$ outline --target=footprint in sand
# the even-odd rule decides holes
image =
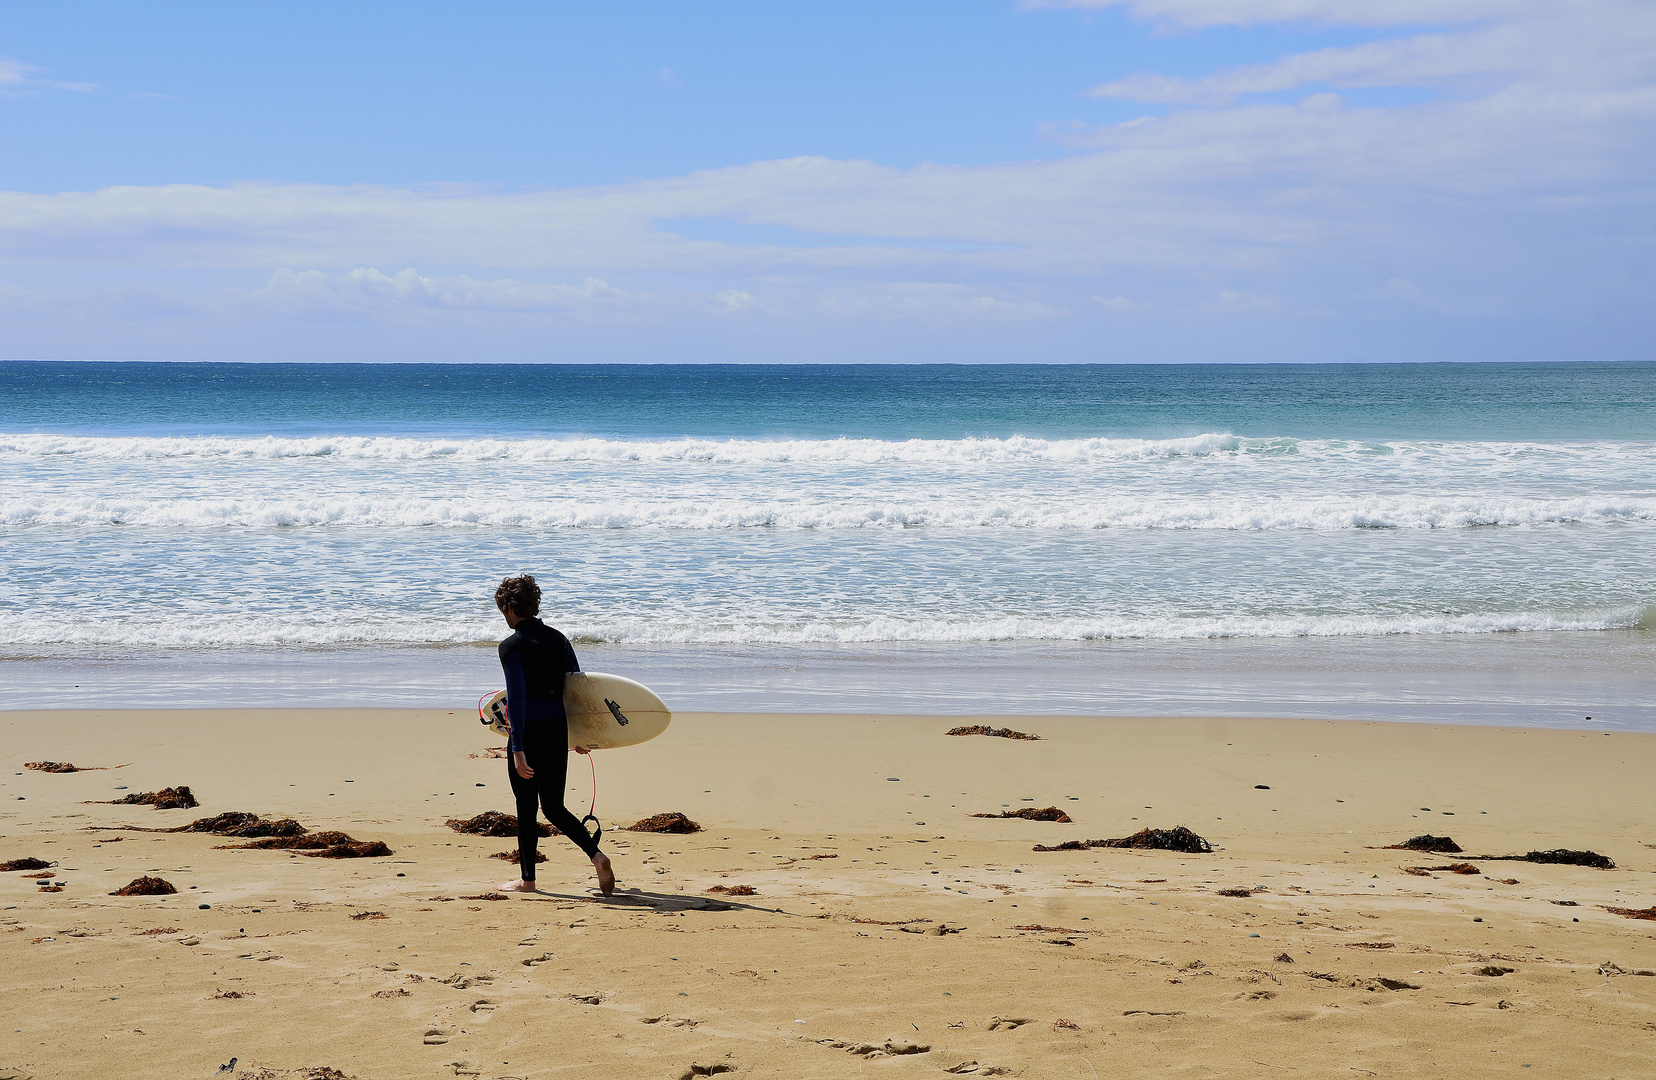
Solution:
[[[488,999],[479,999],[470,1006],[470,1010],[475,1014],[487,1014],[491,1013],[499,1007],[499,1002]]]
[[[187,946],[194,946],[200,944],[200,938],[190,934],[189,936],[176,939],[179,944]]]
[[[475,985],[489,985],[494,981],[494,977],[491,973],[465,974],[458,973],[447,978],[438,981],[444,984],[449,985],[457,989],[468,989]]]
[[[569,995],[570,999],[574,1001],[590,1005],[600,1005],[604,1000],[603,994],[598,993],[585,995],[573,994]]]
[[[453,1069],[453,1074],[458,1077],[476,1077],[481,1075],[481,1070],[464,1061],[455,1061],[446,1064],[448,1067]]]
[[[1031,1018],[1008,1018],[996,1016],[990,1019],[987,1026],[989,1031],[1013,1030],[1031,1022]]]
[[[259,962],[264,962],[282,959],[281,955],[268,951],[263,951],[244,954],[239,954],[238,958],[245,959],[250,959]]]
[[[526,967],[532,967],[550,961],[554,958],[554,954],[550,952],[545,952],[538,956],[522,959],[521,964]]]
[[[641,1018],[640,1022],[645,1024],[684,1028],[693,1028],[706,1022],[700,1019],[677,1017],[677,1018],[664,1014],[654,1017]]]
[[[449,1039],[455,1032],[455,1028],[447,1028],[431,1027],[424,1032],[423,1041],[425,1045],[439,1045],[447,1043]]]
[[[1011,1070],[998,1066],[982,1065],[974,1060],[961,1063],[951,1068],[945,1069],[946,1073],[958,1075],[993,1076],[1011,1075]]]
[[[692,1063],[686,1070],[679,1074],[678,1080],[693,1080],[697,1077],[710,1076],[737,1071],[737,1065],[728,1063],[716,1063],[709,1065],[704,1065]]]
[[[892,1056],[905,1056],[929,1053],[931,1048],[928,1044],[919,1044],[906,1040],[890,1040],[881,1044],[862,1042],[853,1042],[833,1038],[813,1039],[803,1036],[799,1038],[830,1048],[842,1049],[851,1054],[871,1059]]]

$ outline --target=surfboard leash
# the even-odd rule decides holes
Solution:
[[[581,823],[584,828],[587,821],[591,821],[593,825],[592,837],[595,845],[601,841],[603,831],[601,824],[595,814],[597,787],[596,768],[592,753],[588,751],[585,755],[591,768],[592,786],[591,800],[589,804],[589,813],[581,819]]]

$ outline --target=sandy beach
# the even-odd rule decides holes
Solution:
[[[0,860],[42,858],[63,891],[46,893],[21,870],[0,875],[1,1077],[206,1077],[235,1057],[235,1077],[744,1077],[984,1076],[1063,1077],[1641,1076],[1656,1070],[1656,976],[1656,924],[1611,912],[1656,905],[1656,832],[1649,815],[1656,735],[1342,721],[682,714],[657,742],[597,755],[598,807],[620,884],[605,901],[573,844],[547,839],[539,896],[492,900],[514,841],[455,833],[444,821],[511,807],[502,760],[481,756],[495,741],[463,712],[300,710],[1,713]],[[392,856],[333,860],[276,850],[218,850],[228,837],[91,827],[170,827],[239,810],[389,844]],[[1208,855],[1122,849],[1032,850],[1184,824],[1213,844]],[[1612,857],[1617,869],[1474,859],[1478,875],[1435,870],[1475,856],[1586,848]],[[91,802],[188,784],[201,806],[177,811]],[[703,826],[690,836],[621,831],[637,819],[675,810]],[[1453,837],[1463,856],[1380,849],[1422,834]],[[111,892],[146,874],[172,882],[177,895],[120,897]],[[944,734],[962,722],[1013,727],[1041,741]],[[970,817],[1052,806],[1072,823]],[[592,780],[572,757],[569,805],[584,813]],[[54,775],[24,768],[41,759],[108,768]]]

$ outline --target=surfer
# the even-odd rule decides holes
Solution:
[[[507,717],[510,729],[508,774],[517,809],[520,879],[500,884],[501,892],[535,892],[537,837],[537,802],[553,826],[581,848],[593,863],[604,896],[613,893],[614,876],[610,861],[577,817],[563,803],[567,769],[568,731],[563,695],[565,674],[581,670],[568,638],[539,620],[541,592],[533,576],[504,578],[493,599],[512,633],[499,644],[499,656],[505,675],[507,690]]]

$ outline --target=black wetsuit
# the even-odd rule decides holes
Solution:
[[[516,801],[521,878],[527,882],[535,879],[537,844],[537,802],[553,826],[592,856],[598,849],[596,842],[563,802],[567,769],[568,735],[563,695],[565,673],[580,671],[578,662],[569,641],[557,630],[532,617],[519,620],[513,632],[498,647],[507,686],[507,718],[511,729],[507,769]],[[513,753],[523,751],[535,776],[525,780],[516,770]]]

